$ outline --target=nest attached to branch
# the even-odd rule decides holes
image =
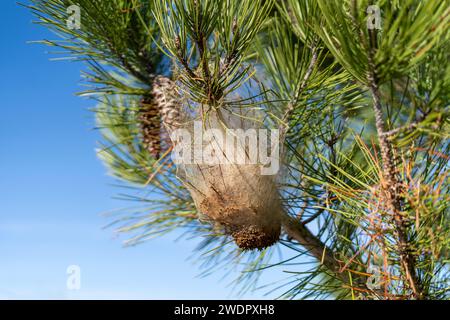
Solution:
[[[261,176],[259,167],[251,165],[218,165],[210,167],[199,166],[197,170],[200,175],[196,178],[191,175],[185,177],[186,181],[190,181],[186,184],[200,213],[206,217],[206,219],[218,224],[223,227],[226,233],[231,235],[239,247],[246,250],[261,249],[272,245],[278,241],[280,234],[282,209],[275,183],[270,176]]]
[[[229,111],[222,109],[212,109],[201,117],[201,125],[198,118],[183,123],[183,127],[188,133],[193,133],[194,139],[190,140],[171,134],[176,149],[190,152],[190,148],[183,149],[183,144],[189,144],[195,146],[195,151],[191,150],[191,159],[195,159],[197,151],[201,145],[202,154],[210,163],[199,163],[195,161],[191,163],[182,162],[177,164],[177,173],[190,192],[200,215],[201,219],[209,221],[222,227],[225,232],[233,237],[237,245],[244,250],[261,249],[272,245],[278,241],[281,229],[281,217],[283,210],[277,188],[277,174],[267,175],[263,174],[263,164],[253,156],[249,148],[256,144],[260,147],[259,140],[266,137],[255,136],[253,142],[245,138],[240,140],[235,136],[238,129],[242,133],[252,129],[254,133],[259,133],[261,128],[261,116],[254,111],[246,112],[240,109]],[[202,135],[207,135],[206,139],[198,140],[198,135],[201,130]],[[227,139],[231,139],[231,151],[227,148],[226,143]],[[273,146],[269,146],[269,150],[263,151],[275,153]]]
[[[262,171],[263,164],[252,160],[249,154],[249,144],[245,141],[234,141],[234,152],[241,154],[241,161],[236,163],[224,145],[219,143],[221,139],[230,137],[229,129],[238,129],[243,130],[254,129],[256,133],[263,128],[262,123],[263,115],[253,111],[249,112],[242,109],[234,109],[228,112],[225,108],[211,109],[205,112],[203,106],[198,108],[182,110],[182,103],[175,104],[176,98],[173,82],[165,80],[159,81],[153,91],[154,105],[159,105],[158,109],[164,126],[170,135],[175,154],[180,150],[189,155],[192,161],[174,161],[177,167],[177,175],[190,192],[198,211],[200,220],[208,222],[220,227],[226,234],[231,235],[238,246],[243,250],[262,249],[272,245],[277,242],[280,236],[283,210],[277,186],[278,174],[264,175]],[[209,163],[195,161],[196,153],[199,147],[208,154]],[[203,135],[207,135],[209,139],[198,139],[199,131]],[[229,160],[227,161],[214,161],[215,157]]]

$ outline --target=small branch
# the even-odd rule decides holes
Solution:
[[[304,225],[305,225],[313,221],[321,215],[325,210],[326,209],[322,208],[320,209],[314,214],[306,219],[300,222]]]
[[[331,249],[327,248],[325,244],[319,239],[312,234],[307,227],[303,225],[300,221],[289,216],[285,215],[283,223],[285,230],[290,237],[296,240],[309,251],[309,253],[313,256],[329,269],[333,272],[337,272],[340,268],[339,263],[335,260]]]
[[[221,76],[225,75],[228,71],[229,67],[233,65],[236,60],[237,55],[238,53],[236,49],[234,48],[230,53],[229,51],[225,59],[225,63],[220,67],[220,74]],[[236,18],[234,18],[232,28],[233,39],[232,42],[235,42],[240,36],[240,34]]]
[[[193,78],[191,79],[196,79],[197,77],[190,67],[185,57],[182,49],[181,46],[179,37],[176,37],[175,41],[175,45],[177,50],[177,57],[180,62],[186,71],[189,77]]]
[[[182,65],[186,71],[189,77],[193,79],[197,79],[198,78],[197,76],[190,67],[185,58],[183,57],[179,57],[179,59]]]
[[[205,47],[205,43],[206,39],[202,33],[199,33],[198,38],[199,39],[195,39],[199,52],[201,62],[202,66],[203,75],[207,84],[209,84],[211,76],[210,73],[207,59]]]
[[[419,119],[407,125],[388,131],[383,132],[382,135],[387,137],[390,138],[395,135],[403,131],[406,131],[414,129],[418,127],[425,119],[426,115],[425,115]]]
[[[294,98],[290,101],[282,118],[282,126],[284,126],[280,129],[281,133],[281,136],[285,135],[289,128],[287,124],[285,125],[290,117],[294,110],[295,106],[299,99],[301,94],[306,87],[309,79],[312,73],[317,62],[318,57],[317,46],[313,44],[312,51],[312,56],[308,67],[301,83],[294,95]]]
[[[320,239],[313,235],[309,229],[300,221],[285,214],[283,218],[283,225],[285,230],[289,237],[299,242],[299,244],[306,248],[308,252],[329,270],[333,273],[346,285],[350,283],[359,288],[370,291],[366,286],[366,282],[362,277],[358,276],[352,279],[351,280],[347,272],[340,272],[341,268],[341,263],[335,256],[334,252],[323,243]]]
[[[198,1],[194,1],[194,6],[198,13],[198,19],[196,27],[196,30],[193,41],[194,40],[197,46],[199,53],[199,57],[202,70],[203,74],[204,82],[205,82],[208,95],[208,99],[212,100],[211,99],[211,76],[208,63],[206,49],[206,42],[207,40],[205,35],[201,29],[202,21],[203,19],[201,11],[201,5]]]

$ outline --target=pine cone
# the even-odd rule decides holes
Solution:
[[[151,97],[145,97],[140,101],[139,119],[140,123],[143,142],[144,147],[148,150],[151,155],[157,159],[160,157],[161,151],[160,135],[161,127],[161,123],[160,116],[158,108]]]
[[[180,127],[180,116],[179,103],[176,97],[176,90],[175,83],[167,77],[159,76],[154,79],[152,94],[154,99],[154,103],[158,106],[161,117],[162,122],[166,129],[170,132]]]
[[[141,102],[141,107],[139,113],[139,118],[144,145],[153,157],[159,160],[160,154],[172,145],[166,131],[171,132],[179,127],[179,121],[180,117],[179,106],[175,93],[175,83],[167,77],[161,76],[157,76],[153,83],[151,95],[143,98]]]

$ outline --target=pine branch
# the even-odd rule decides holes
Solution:
[[[420,118],[404,126],[399,127],[391,130],[389,131],[385,131],[381,134],[384,136],[386,136],[389,138],[391,138],[401,132],[411,130],[416,128],[422,124],[426,118],[426,117],[428,114],[429,113],[424,113]]]
[[[289,216],[285,215],[283,219],[283,225],[286,232],[291,238],[299,242],[299,244],[306,248],[308,252],[330,271],[345,285],[352,284],[351,286],[366,292],[370,292],[371,290],[367,288],[363,276],[355,275],[351,280],[347,272],[342,272],[342,267],[341,263],[337,258],[337,254],[333,252],[333,250],[325,245],[320,239],[313,235],[311,231],[299,220]]]
[[[312,55],[309,64],[302,81],[296,91],[295,91],[293,99],[290,101],[282,118],[282,128],[280,129],[281,133],[281,137],[285,135],[289,129],[288,121],[295,109],[295,107],[298,102],[301,95],[306,87],[307,87],[308,81],[311,76],[313,71],[316,66],[318,58],[318,51],[317,44],[313,44],[311,48]]]
[[[338,273],[340,266],[335,259],[332,253],[332,250],[327,247],[321,240],[314,236],[306,226],[296,219],[285,215],[283,222],[284,227],[288,235],[292,238],[296,240],[303,246],[307,249],[309,253],[313,256],[320,262],[326,266],[330,271]]]
[[[383,173],[384,183],[383,187],[385,191],[387,206],[392,212],[396,229],[398,240],[401,265],[405,273],[410,287],[416,299],[423,299],[422,288],[416,270],[416,263],[415,258],[410,249],[409,240],[407,234],[407,227],[406,222],[402,213],[401,184],[399,180],[393,153],[393,147],[391,142],[386,134],[379,88],[376,78],[375,71],[375,66],[373,60],[375,49],[373,45],[375,42],[376,34],[372,29],[369,33],[371,37],[369,57],[369,69],[368,82],[373,101],[373,106],[375,118],[375,124],[377,131],[380,147],[383,168],[382,173]]]

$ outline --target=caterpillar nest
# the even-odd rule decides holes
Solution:
[[[181,104],[177,104],[180,109],[176,112],[177,120],[172,118],[170,123],[163,123],[170,135],[173,146],[172,157],[177,167],[177,175],[189,191],[193,199],[201,221],[206,221],[220,227],[226,234],[231,235],[238,246],[243,250],[262,249],[272,245],[279,240],[281,229],[281,219],[283,210],[276,182],[278,176],[276,172],[267,175],[267,163],[263,163],[259,157],[255,157],[254,148],[255,144],[260,147],[269,144],[267,155],[278,157],[274,160],[279,161],[278,151],[279,141],[271,136],[270,143],[267,136],[259,135],[239,139],[238,135],[244,132],[257,133],[263,132],[261,123],[262,115],[254,111],[245,111],[238,109],[228,111],[224,108],[205,110],[196,114],[191,110],[181,110]],[[163,101],[173,101],[174,91],[166,91]]]

